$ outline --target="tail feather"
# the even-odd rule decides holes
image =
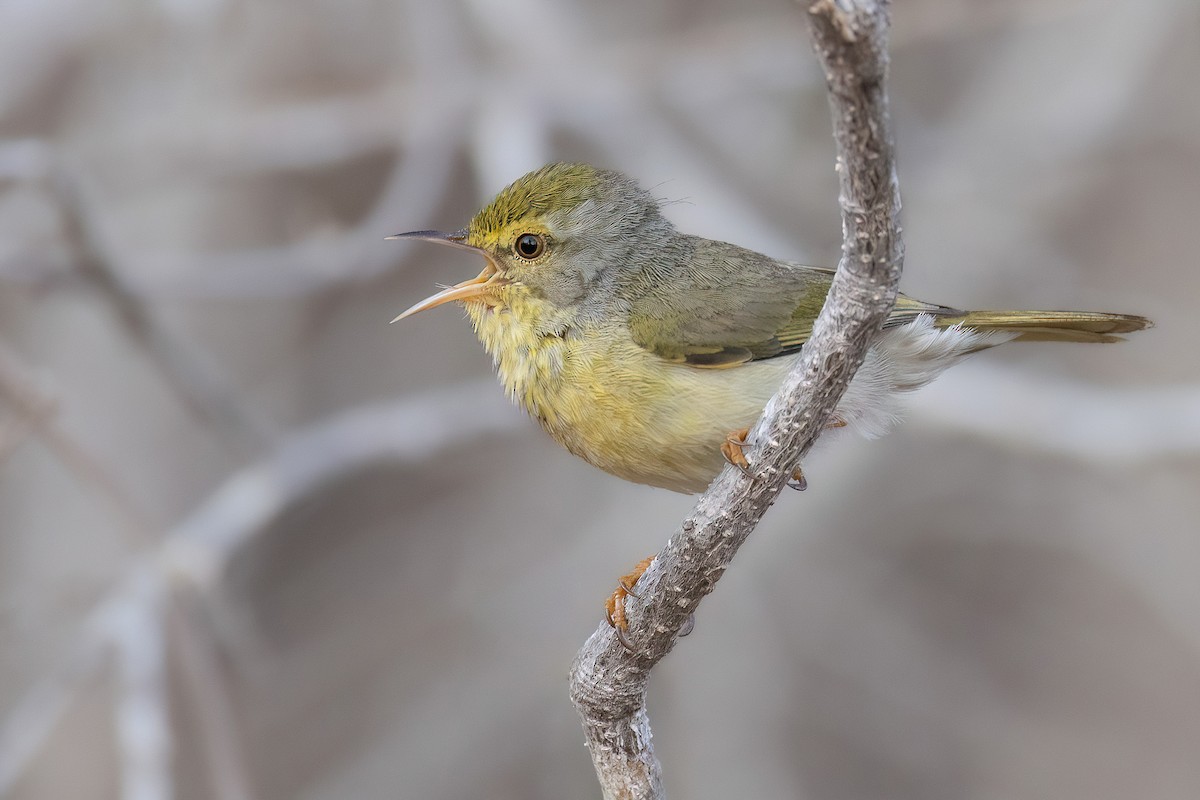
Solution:
[[[938,328],[958,325],[980,331],[1014,332],[1019,334],[1011,341],[1051,341],[1101,343],[1121,341],[1124,337],[1118,334],[1131,333],[1152,327],[1153,323],[1144,317],[1133,315],[1099,312],[1051,311],[971,311],[955,315],[937,316],[935,324]]]

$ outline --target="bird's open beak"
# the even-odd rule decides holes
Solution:
[[[414,305],[393,319],[393,323],[422,311],[453,301],[464,301],[482,296],[498,285],[500,279],[498,271],[485,250],[466,243],[466,234],[462,232],[451,234],[426,230],[408,232],[386,237],[388,239],[413,239],[427,241],[470,251],[484,256],[487,262],[485,268],[477,277],[446,288]]]

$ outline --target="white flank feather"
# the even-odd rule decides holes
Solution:
[[[897,395],[925,386],[968,354],[1009,341],[1019,334],[1002,332],[980,332],[956,325],[948,328],[937,328],[931,315],[922,314],[910,323],[884,331],[869,353],[838,406],[838,415],[862,435],[872,438],[884,435],[899,421],[901,408]]]

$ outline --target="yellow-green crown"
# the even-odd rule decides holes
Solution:
[[[584,163],[559,163],[547,165],[520,178],[504,189],[470,221],[468,232],[469,242],[481,244],[496,236],[510,225],[523,220],[540,219],[550,214],[568,212],[586,200],[597,197],[599,188],[609,173]]]

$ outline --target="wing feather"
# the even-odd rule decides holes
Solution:
[[[685,268],[644,272],[630,307],[630,329],[636,343],[667,360],[702,368],[725,368],[797,352],[811,335],[812,327],[832,283],[834,270],[779,261],[729,243],[687,237]],[[886,326],[905,324],[923,312],[945,317],[963,312],[901,296]]]

